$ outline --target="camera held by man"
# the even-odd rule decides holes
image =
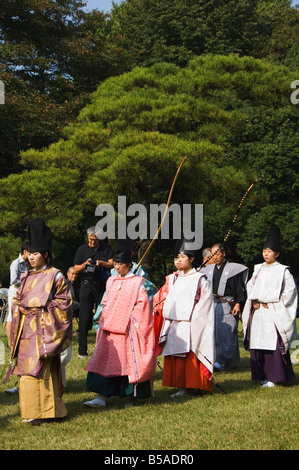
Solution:
[[[87,264],[85,265],[84,272],[91,273],[95,272],[96,266],[97,265],[97,261],[93,259],[89,259]]]

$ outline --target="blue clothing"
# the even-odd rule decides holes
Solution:
[[[17,258],[11,263],[10,268],[10,285],[16,285],[16,286],[20,285],[20,278],[23,273],[27,272],[29,267],[28,262],[24,260],[21,254],[19,254],[18,258]]]

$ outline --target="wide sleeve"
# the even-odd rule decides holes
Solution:
[[[202,276],[198,287],[199,291],[199,299],[194,309],[191,319],[191,349],[197,357],[205,366],[210,372],[213,372],[213,366],[215,358],[215,338],[214,325],[215,321],[214,304],[210,287],[208,281]]]
[[[133,308],[131,316],[131,322],[135,327],[143,338],[148,338],[151,342],[153,339],[153,321],[152,314],[148,297],[145,287],[141,285],[138,295],[137,300]]]
[[[297,307],[298,299],[298,293],[296,285],[293,277],[288,268],[287,270],[286,268],[283,283],[281,298],[286,308],[292,308],[296,316]]]
[[[143,382],[152,378],[155,373],[156,367],[155,339],[153,319],[149,299],[145,288],[142,284],[138,294],[137,300],[132,311],[129,332],[130,340],[132,343],[132,347],[133,361],[136,365],[136,373],[130,377],[130,382]]]
[[[43,327],[42,332],[43,341],[39,348],[40,356],[41,358],[49,355],[54,355],[58,354],[67,348],[71,344],[72,338],[72,320],[73,316],[72,309],[72,300],[69,288],[63,275],[60,273],[55,278],[53,283],[46,310],[41,313],[41,323]]]
[[[153,310],[152,312],[154,325],[155,341],[155,345],[156,355],[158,356],[162,353],[163,349],[161,345],[159,345],[160,335],[163,324],[164,323],[163,310],[164,303],[169,291],[169,276],[167,276],[164,284],[154,296],[153,299]]]
[[[281,293],[279,302],[271,304],[270,305],[275,325],[282,339],[284,345],[284,349],[287,350],[291,347],[292,341],[298,338],[296,319],[297,312],[298,294],[297,288],[293,277],[288,268],[286,268],[284,274]]]

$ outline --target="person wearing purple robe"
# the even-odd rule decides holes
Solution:
[[[263,249],[263,257],[265,262],[255,266],[253,274],[247,285],[248,298],[243,311],[244,349],[250,351],[251,380],[261,381],[263,388],[272,388],[278,383],[295,382],[295,376],[290,358],[289,350],[293,341],[297,336],[296,319],[298,295],[296,284],[288,266],[280,264],[277,260],[279,253],[280,230],[274,223],[270,228]]]
[[[21,276],[20,286],[12,302],[11,349],[11,363],[16,360],[13,373],[19,377],[19,394],[21,415],[24,421],[33,424],[39,424],[45,420],[56,418],[63,418],[68,414],[62,399],[61,368],[60,353],[70,346],[72,338],[72,299],[65,279],[61,272],[50,265],[52,246],[52,237],[51,230],[47,227],[42,219],[37,218],[32,220],[29,225],[29,240],[28,259],[32,268],[28,272]]]

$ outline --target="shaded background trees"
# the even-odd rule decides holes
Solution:
[[[138,202],[145,205],[165,203],[172,179],[183,156],[187,157],[173,196],[173,203],[204,204],[204,244],[209,245],[226,234],[241,197],[253,178],[259,181],[242,211],[230,240],[234,257],[248,264],[259,260],[260,248],[270,221],[277,221],[282,228],[283,261],[294,266],[297,253],[298,225],[297,194],[298,108],[290,103],[290,83],[297,78],[298,13],[287,0],[229,1],[128,0],[113,8],[109,16],[97,11],[84,13],[81,1],[7,1],[0,14],[2,63],[0,77],[6,85],[6,103],[0,109],[1,147],[0,228],[0,278],[7,279],[9,263],[17,254],[29,220],[34,216],[44,216],[54,232],[55,264],[66,270],[72,262],[75,249],[83,240],[87,226],[96,222],[95,209],[98,204],[109,203],[117,207],[117,195],[126,195],[128,204]],[[156,284],[163,282],[163,275],[172,269],[172,244],[158,240],[148,266]]]
[[[285,229],[285,223],[298,220],[295,213],[296,170],[294,156],[298,142],[291,140],[298,125],[298,113],[288,102],[289,84],[294,75],[282,66],[276,66],[248,57],[208,55],[191,61],[185,69],[171,64],[156,64],[149,68],[136,68],[131,72],[106,80],[92,96],[91,102],[82,109],[76,122],[65,128],[64,138],[42,150],[31,149],[22,154],[21,163],[23,171],[3,179],[0,191],[0,210],[4,216],[0,228],[3,233],[21,235],[31,217],[42,213],[62,244],[67,246],[84,236],[87,224],[96,222],[95,209],[98,204],[109,203],[117,209],[118,195],[126,195],[128,205],[139,202],[149,209],[150,204],[165,202],[174,175],[183,155],[188,156],[173,196],[173,202],[189,204],[204,203],[204,239],[206,245],[224,237],[243,193],[252,179],[259,178],[259,184],[242,213],[230,241],[245,262],[250,262],[258,256],[270,219],[280,218],[286,254],[291,257],[296,255],[296,237],[298,224],[294,225],[292,233]],[[172,263],[172,248],[169,244],[167,253]],[[161,276],[158,259],[153,265]],[[283,193],[284,207],[280,206]],[[64,262],[63,255],[57,262]]]
[[[186,66],[189,60],[196,56],[209,53],[226,55],[232,53],[236,53],[242,56],[249,55],[258,58],[266,57],[283,62],[288,65],[296,61],[295,57],[298,45],[299,11],[291,7],[291,1],[287,0],[171,0],[126,0],[112,10],[111,21],[115,29],[121,35],[128,62],[131,66],[142,65],[148,66],[158,61],[166,61],[182,66]]]
[[[94,91],[99,83],[108,77],[121,72],[122,64],[117,44],[118,38],[109,38],[98,32],[106,29],[107,15],[98,11],[86,12],[81,9],[85,3],[80,0],[9,0],[1,5],[0,18],[0,51],[1,57],[0,78],[5,84],[6,105],[1,110],[0,120],[1,128],[1,143],[0,158],[1,172],[3,176],[21,170],[18,160],[20,152],[29,148],[42,148],[59,139],[65,126],[76,118],[80,109],[87,103],[90,93]]]

